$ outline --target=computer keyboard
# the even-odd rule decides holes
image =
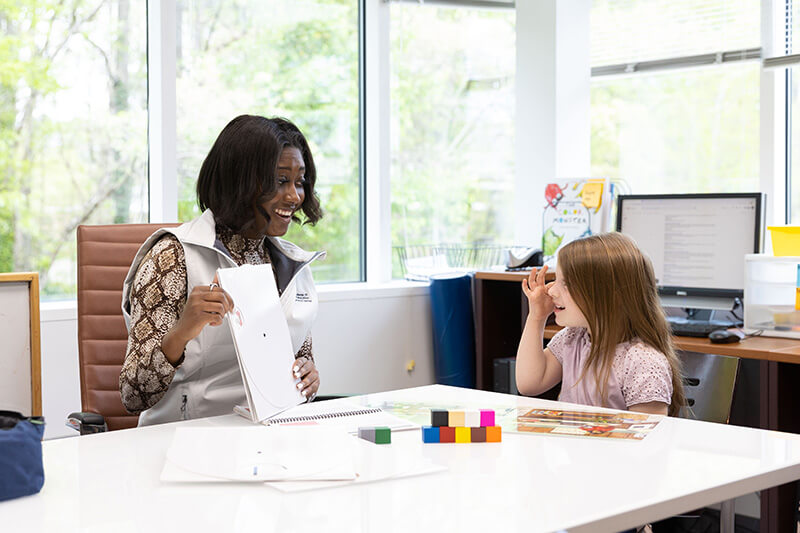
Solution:
[[[719,320],[707,320],[689,319],[681,317],[668,317],[668,321],[672,329],[672,333],[677,336],[706,337],[710,332],[720,329],[726,329],[739,326],[731,321]]]

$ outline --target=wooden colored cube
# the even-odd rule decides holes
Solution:
[[[421,431],[423,443],[440,443],[440,427],[423,426]]]
[[[391,444],[391,429],[388,427],[358,427],[358,437],[376,444]]]
[[[464,416],[464,411],[449,411],[449,417],[448,426],[453,427],[465,427],[464,421],[465,423]]]
[[[473,427],[481,427],[481,416],[479,411],[475,410],[465,410],[464,413],[464,426],[472,428]]]
[[[434,427],[449,426],[449,412],[446,410],[431,410],[431,426]]]
[[[358,427],[358,437],[362,439],[367,440],[374,443],[375,441],[375,427]]]
[[[486,430],[486,442],[501,442],[502,439],[501,434],[501,426],[490,426],[485,428]]]
[[[391,444],[391,429],[388,427],[375,427],[375,438],[374,442],[377,444]]]
[[[455,443],[455,428],[447,426],[439,427],[439,443]]]
[[[494,410],[480,410],[480,426],[484,427],[493,426],[495,425],[495,414]]]
[[[471,433],[471,442],[475,443],[478,442],[486,442],[486,427],[470,427]]]
[[[471,443],[471,428],[465,427],[455,427],[455,443]]]

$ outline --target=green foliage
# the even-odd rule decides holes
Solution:
[[[293,224],[286,238],[307,249],[328,251],[327,259],[314,266],[315,279],[324,281],[359,280],[359,261],[358,80],[358,51],[357,2],[333,1],[260,3],[240,1],[218,17],[215,33],[205,40],[206,48],[200,52],[188,43],[181,65],[178,108],[179,148],[179,216],[182,221],[197,215],[190,207],[194,203],[196,176],[205,155],[223,126],[236,115],[246,113],[285,117],[296,123],[309,141],[317,169],[317,190],[325,215],[316,226]],[[205,21],[213,16],[213,7],[191,2],[183,20]],[[189,25],[182,30],[186,36],[197,31]],[[210,111],[197,115],[197,108]],[[225,102],[220,104],[220,95],[226,95]]]
[[[514,14],[498,12],[397,5],[392,7],[392,150],[391,187],[392,209],[392,243],[395,247],[445,243],[496,243],[510,240],[512,219],[514,100]],[[393,274],[400,276],[399,261],[397,254],[393,258]]]
[[[142,221],[147,198],[145,86],[144,9],[133,4],[128,14],[117,8],[121,0],[32,1],[0,2],[0,138],[0,268],[4,271],[39,271],[43,295],[64,297],[75,293],[75,227],[79,224]],[[118,39],[118,28],[130,29],[137,46],[131,47]]]
[[[733,66],[705,68],[616,79],[594,81],[592,88],[592,174],[625,181],[633,193],[741,192],[759,189],[759,174],[759,68],[757,63]]]

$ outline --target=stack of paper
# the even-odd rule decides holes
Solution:
[[[177,427],[161,475],[161,480],[167,482],[267,482],[271,487],[288,492],[334,487],[352,483],[362,483],[441,471],[445,469],[422,456],[421,447],[398,447],[378,445],[356,438],[340,428],[313,426],[254,426],[250,427]]]

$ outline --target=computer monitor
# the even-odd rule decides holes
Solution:
[[[617,216],[617,231],[632,237],[642,251],[650,257],[654,268],[662,304],[667,307],[680,307],[688,309],[732,309],[735,298],[742,298],[744,289],[744,254],[761,253],[763,243],[766,200],[763,193],[721,193],[708,194],[622,195],[618,197]]]

